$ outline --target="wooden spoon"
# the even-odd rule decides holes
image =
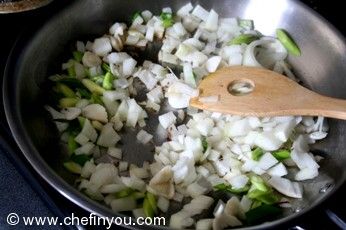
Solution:
[[[198,88],[200,93],[199,96],[190,100],[190,105],[199,109],[244,116],[256,116],[260,117],[269,116],[301,115],[304,116],[321,116],[342,119],[346,120],[346,100],[333,98],[321,95],[307,89],[290,79],[275,72],[261,68],[236,66],[238,67],[231,67],[223,68],[211,74],[202,80]],[[215,102],[215,98],[219,99]]]

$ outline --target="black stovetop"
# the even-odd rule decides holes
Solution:
[[[0,193],[0,229],[13,229],[13,226],[9,226],[6,222],[6,218],[8,214],[14,212],[21,216],[57,216],[59,217],[70,216],[72,212],[79,216],[86,216],[90,215],[65,198],[53,189],[35,172],[21,153],[13,139],[10,133],[6,122],[2,104],[2,93],[0,99]],[[8,15],[0,15],[0,71],[1,75],[0,82],[2,82],[2,75],[8,55],[17,38],[29,28],[40,25],[55,12],[69,4],[70,0],[59,0],[54,2],[47,6],[34,11]],[[344,206],[345,202],[346,186],[344,186],[339,190],[333,196],[320,206],[298,219],[288,225],[280,227],[280,229],[342,229],[341,224],[346,230],[346,214]],[[342,1],[331,3],[330,1],[316,0],[302,0],[308,5],[326,18],[333,24],[346,36],[346,25],[344,22],[342,12],[338,9],[342,7]],[[49,229],[77,229],[77,227],[65,226],[50,226]],[[24,225],[18,224],[15,229],[24,229]],[[36,227],[33,229],[46,229],[46,227]]]

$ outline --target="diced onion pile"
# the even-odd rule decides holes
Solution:
[[[286,59],[288,52],[282,42],[275,38],[264,36],[254,29],[252,21],[234,18],[222,18],[213,10],[208,11],[199,5],[194,7],[189,3],[173,14],[171,8],[164,8],[160,16],[156,16],[148,10],[135,14],[130,27],[123,23],[114,23],[107,34],[86,43],[78,41],[72,58],[61,66],[65,74],[51,76],[54,86],[51,106],[46,106],[55,122],[69,153],[69,158],[64,165],[71,172],[79,175],[78,188],[93,199],[103,202],[117,212],[132,211],[134,217],[146,216],[151,217],[169,212],[172,202],[183,202],[181,210],[171,215],[169,224],[172,228],[221,229],[259,221],[255,219],[257,212],[277,211],[279,206],[289,206],[290,198],[303,198],[302,181],[315,178],[318,174],[318,161],[322,158],[309,153],[309,145],[326,137],[328,128],[322,117],[242,117],[209,112],[188,108],[190,98],[198,96],[197,86],[204,77],[222,67],[236,65],[257,66],[270,69],[296,80]],[[149,111],[159,113],[158,124],[169,133],[169,139],[160,146],[156,145],[152,163],[144,162],[142,166],[130,164],[124,160],[120,143],[124,127],[136,128],[140,130],[133,140],[145,145],[155,145],[154,134],[145,129]],[[147,60],[140,66],[136,59],[126,52],[127,48],[144,49],[150,42],[163,41],[158,56],[159,64]],[[139,102],[135,98],[139,89],[134,82],[141,82],[146,91],[146,99]],[[195,216],[214,207],[213,217],[196,220]],[[229,200],[216,199],[212,195],[216,190],[228,194]],[[205,103],[214,103],[219,100],[217,95],[199,99]],[[161,107],[166,100],[172,108],[171,112],[162,111]],[[295,53],[301,52],[297,46]]]

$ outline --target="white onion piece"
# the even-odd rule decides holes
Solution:
[[[128,112],[127,117],[126,126],[133,127],[135,127],[139,119],[140,115],[143,110],[136,102],[134,99],[130,99],[129,101],[128,99]]]
[[[123,71],[122,69],[123,76],[130,76],[134,71],[135,67],[137,63],[137,61],[132,58],[128,58],[123,61]]]
[[[281,193],[287,196],[295,198],[302,198],[302,196],[303,192],[302,187],[299,183],[295,182],[291,182],[291,181],[285,178],[279,177],[275,177],[275,176],[268,180],[269,185],[270,184],[275,189]]]
[[[143,144],[147,144],[153,137],[154,136],[150,134],[144,130],[140,130],[137,135],[136,137],[138,141],[139,141]]]
[[[89,119],[94,120],[95,120],[106,123],[108,120],[107,115],[108,117],[106,110],[102,105],[96,104],[90,104],[83,108],[82,111],[83,116],[84,116]]]
[[[205,25],[205,29],[209,31],[216,31],[218,27],[218,17],[219,15],[212,9],[209,13],[208,17],[207,17]]]
[[[89,142],[85,144],[75,150],[74,153],[77,155],[81,155],[83,154],[88,155],[92,154],[92,151],[95,145],[93,143]]]
[[[192,67],[190,63],[184,63],[183,67],[184,79],[187,84],[193,87],[196,87],[196,83],[195,78],[194,76]]]
[[[192,6],[191,2],[188,3],[180,8],[177,12],[177,15],[181,17],[187,16],[193,8],[193,4]]]
[[[258,167],[259,167],[264,170],[266,170],[270,168],[276,164],[278,163],[278,161],[271,153],[267,152],[260,158],[260,159],[258,163]]]
[[[206,63],[206,69],[207,69],[209,73],[215,72],[217,69],[221,61],[221,56],[213,56],[209,58]]]
[[[161,126],[165,129],[167,129],[170,125],[175,124],[176,120],[176,116],[172,113],[174,112],[169,112],[165,114],[159,116],[159,119],[158,117]]]
[[[161,196],[160,196],[157,201],[157,206],[162,212],[166,213],[168,210],[170,202],[169,200]]]
[[[187,85],[180,82],[174,82],[168,89],[166,95],[167,98],[168,96],[168,101],[171,107],[179,109],[188,107],[190,99],[193,97],[197,97],[198,95],[198,91],[192,88]]]
[[[276,138],[272,132],[262,132],[264,133],[259,133],[256,137],[254,141],[254,144],[266,151],[273,151],[279,149],[283,143],[283,142]]]
[[[280,163],[276,165],[268,170],[267,173],[272,176],[273,176],[281,177],[287,175],[287,170],[283,163]]]
[[[83,144],[79,142],[78,143],[78,139],[79,135],[82,139],[91,140],[93,142],[95,142],[98,136],[96,131],[94,127],[93,127],[88,119],[87,118],[84,122],[84,124],[81,132],[77,136],[75,139],[77,143]]]
[[[94,53],[98,55],[99,56],[104,56],[108,53],[112,51],[112,47],[110,43],[110,41],[108,37],[101,37],[103,38],[98,38],[94,40],[93,46],[92,48]]]
[[[274,39],[259,39],[261,40],[256,40],[252,42],[246,47],[243,58],[243,65],[247,66],[262,67],[263,67],[257,60],[255,56],[255,48],[258,46],[267,44],[271,43],[275,41]]]
[[[124,33],[124,31],[126,28],[127,27],[126,24],[122,23],[115,23],[110,27],[109,32],[110,34],[115,35],[123,35]]]
[[[200,19],[204,21],[206,21],[209,15],[209,12],[205,10],[202,6],[198,5],[197,5],[192,12],[192,16],[193,15]]]
[[[50,106],[45,106],[45,108],[51,115],[53,119],[66,119],[66,115],[63,113],[59,112]]]
[[[117,142],[121,139],[114,129],[112,124],[110,123],[105,124],[102,129],[99,137],[97,143],[99,146],[108,147],[114,147]]]
[[[149,185],[150,189],[156,194],[166,198],[168,199],[172,199],[175,193],[173,182],[173,172],[171,167],[169,166],[165,166],[167,167],[162,168],[158,173],[154,175],[154,177],[150,180]]]
[[[114,147],[109,147],[107,151],[107,155],[108,153],[109,155],[118,159],[122,159],[122,150],[118,148]]]
[[[81,110],[80,108],[71,107],[61,110],[62,111],[60,112],[64,114],[66,119],[68,120],[72,120],[76,118],[81,114]]]
[[[197,221],[196,224],[196,230],[208,230],[212,229],[212,227],[213,219],[201,219]]]

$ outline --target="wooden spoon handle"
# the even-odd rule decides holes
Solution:
[[[316,94],[313,99],[310,100],[310,104],[306,104],[306,108],[301,109],[301,111],[296,111],[298,112],[302,115],[321,116],[340,119],[346,120],[346,100],[339,99],[325,96],[318,94]],[[296,114],[298,115],[300,114],[298,113]]]
[[[246,67],[230,67],[221,69],[205,78],[199,85],[200,94],[198,98],[191,99],[190,105],[201,109],[244,116],[283,116],[287,115],[318,116],[322,116],[342,119],[346,119],[346,100],[337,99],[324,96],[311,91],[298,84],[294,81],[277,73],[262,68]],[[229,92],[229,87],[238,82],[244,82],[253,87],[252,92],[248,94],[240,96]],[[202,97],[216,96],[220,99],[216,102],[210,103],[203,102]]]

